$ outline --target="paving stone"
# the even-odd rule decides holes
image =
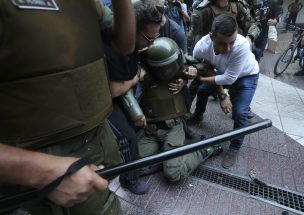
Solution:
[[[203,214],[204,210],[205,206],[204,208],[206,198],[208,198],[207,195],[208,189],[209,187],[210,186],[204,183],[197,183],[195,187],[195,192],[194,192],[188,212],[188,214],[194,215],[198,214],[197,215]],[[196,198],[193,197],[195,196]]]
[[[267,203],[264,203],[261,207],[261,213],[259,214],[264,215],[276,215],[275,213],[276,207],[271,205]]]
[[[160,212],[154,210],[159,209],[163,207],[166,207],[166,205],[164,205],[164,201],[166,201],[166,195],[169,189],[170,185],[167,181],[162,178],[160,178],[159,183],[155,191],[149,200],[149,202],[146,207],[146,209],[157,212]]]
[[[303,193],[304,193],[304,161],[303,156],[304,152],[304,148],[301,144],[297,143],[293,143],[296,141],[294,141],[290,138],[288,138],[287,141],[290,147],[289,148],[289,152],[291,163],[292,164],[291,167],[293,171],[296,188],[297,191]]]
[[[185,180],[182,188],[178,197],[174,208],[172,212],[172,214],[177,215],[183,215],[187,214],[193,195],[193,194],[195,190],[195,186],[193,186],[197,183],[193,178],[189,178]]]
[[[134,204],[142,208],[146,209],[147,206],[150,202],[150,200],[154,194],[158,187],[158,184],[159,186],[161,180],[165,180],[163,178],[162,172],[157,172],[157,173],[152,176],[154,177],[150,177],[148,181],[149,188],[149,192],[143,195],[136,195],[137,198],[134,201],[133,199]]]
[[[202,214],[210,215],[214,215],[214,212],[218,206],[218,202],[220,197],[220,194],[221,190],[212,186],[209,186],[206,192],[206,196],[209,198],[205,198]]]
[[[183,183],[181,182],[182,183],[174,184],[170,184],[168,191],[166,194],[167,195],[163,197],[163,201],[162,208],[159,208],[159,214],[166,215],[171,215],[173,211],[177,201],[178,196],[180,195],[181,189],[180,185]]]
[[[128,214],[129,211],[139,211],[136,213],[142,213],[143,211],[144,210],[140,208],[125,200],[121,198],[119,198],[119,199],[123,213],[124,214]]]
[[[283,187],[288,189],[295,190],[296,190],[295,182],[294,177],[293,169],[290,167],[294,165],[293,164],[291,159],[286,157],[284,157],[280,159],[281,165],[282,177],[283,183]]]
[[[253,215],[262,214],[261,212],[264,210],[263,205],[266,204],[262,202],[255,199],[250,198],[246,198],[245,206],[245,210],[244,214],[249,215]]]
[[[223,190],[219,192],[219,198],[217,202],[216,203],[216,213],[214,214],[221,215],[232,215],[229,212],[229,211],[231,207],[231,193],[229,191]]]
[[[269,156],[269,169],[270,177],[268,183],[270,183],[274,185],[281,186],[283,185],[283,180],[282,171],[285,171],[282,169],[282,165],[280,161],[280,160],[284,158],[285,160],[285,157],[284,156],[272,153],[270,153]]]
[[[246,198],[243,198],[245,197],[234,193],[231,193],[231,201],[230,214],[246,214],[245,212],[245,208]]]

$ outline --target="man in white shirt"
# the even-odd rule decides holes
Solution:
[[[215,84],[219,86],[218,96],[220,101],[220,106],[225,113],[230,113],[232,110],[232,115],[234,122],[234,129],[248,124],[248,110],[256,89],[258,81],[259,66],[255,58],[250,49],[250,44],[245,38],[237,33],[237,23],[234,18],[226,14],[223,14],[216,17],[213,22],[211,30],[211,33],[201,38],[195,46],[193,53],[194,57],[200,60],[203,59],[209,61],[216,71],[215,76],[207,77],[198,76],[197,79],[204,83],[198,88],[196,108],[193,117],[197,119],[200,119],[205,111],[207,102],[209,96],[214,94],[214,90],[211,86]],[[222,165],[225,168],[230,168],[235,162],[237,157],[237,153],[243,143],[244,137],[243,137],[232,140],[228,151],[225,155]],[[231,104],[230,99],[224,92],[222,85],[233,89],[234,93],[233,105]]]

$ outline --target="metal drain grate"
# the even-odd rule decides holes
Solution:
[[[263,186],[256,184],[252,182],[247,179],[233,175],[232,175],[212,169],[204,167],[200,167],[200,169],[196,169],[192,174],[192,176],[214,183],[242,192],[247,193],[253,196],[265,199],[269,201],[272,201],[278,204],[292,209],[297,211],[304,212],[304,196],[301,194],[286,190],[287,189],[282,189],[272,186]]]

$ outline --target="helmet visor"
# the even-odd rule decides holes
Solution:
[[[150,68],[153,73],[159,81],[166,81],[171,80],[176,77],[178,76],[182,69],[183,68],[184,60],[182,51],[180,49],[180,51],[176,60],[167,64],[162,64],[157,66],[155,65],[150,65]]]

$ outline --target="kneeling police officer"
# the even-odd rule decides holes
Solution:
[[[143,129],[138,132],[138,142],[139,156],[144,157],[162,151],[169,150],[184,145],[185,137],[184,124],[183,115],[187,112],[182,89],[175,91],[170,90],[168,85],[176,80],[185,76],[183,72],[184,66],[184,57],[182,52],[174,41],[168,38],[163,37],[155,40],[153,44],[148,48],[143,66],[147,73],[142,84],[143,94],[143,111],[147,120],[147,126],[145,130]],[[202,162],[211,156],[221,152],[222,148],[218,146],[214,147],[209,147],[193,153],[182,156],[163,162],[163,171],[166,178],[170,181],[178,181],[189,176],[194,169]],[[144,169],[145,174],[155,171],[158,167],[155,166]]]

